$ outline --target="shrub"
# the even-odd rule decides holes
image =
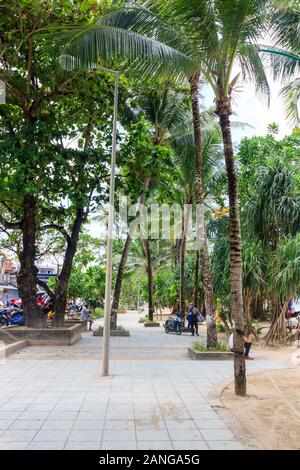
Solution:
[[[225,352],[229,352],[229,349],[227,344],[220,342],[218,342],[216,347],[212,348],[206,348],[208,347],[204,344],[198,341],[196,341],[192,343],[192,347],[197,351],[203,352],[208,351]]]

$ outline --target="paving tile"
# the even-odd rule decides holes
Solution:
[[[207,441],[207,443],[210,449],[213,450],[243,450],[243,446],[238,442],[236,441],[232,441],[228,440],[226,441],[218,440],[220,441],[215,440],[217,441]]]
[[[53,441],[47,442],[40,442],[34,441],[30,443],[27,449],[28,450],[63,450],[65,444],[64,441],[52,442]]]
[[[136,439],[135,431],[133,430],[123,430],[117,429],[113,430],[106,429],[103,433],[103,442],[107,441],[108,442],[116,442],[114,441],[120,442],[135,441]]]
[[[5,442],[25,442],[30,441],[34,438],[38,431],[34,430],[5,430],[0,436],[0,441]]]
[[[104,420],[88,420],[80,419],[76,421],[75,421],[73,429],[76,430],[100,430],[104,429]]]
[[[72,420],[72,421],[78,416],[78,412],[74,411],[64,412],[56,411],[52,411],[51,413],[47,415],[45,419],[47,418],[49,420],[63,420],[61,421],[68,420]]]
[[[68,438],[68,441],[81,442],[97,442],[101,440],[103,432],[102,430],[72,430]]]
[[[54,420],[48,419],[50,420],[45,421],[42,426],[42,430],[71,430],[74,424],[74,421],[72,420]]]
[[[0,442],[0,450],[26,450],[28,447],[30,443],[29,441],[27,442],[23,442],[19,441],[21,442]]]
[[[65,442],[70,432],[68,429],[44,429],[39,431],[36,435],[34,439],[34,441],[39,442]]]
[[[174,449],[177,450],[208,450],[209,448],[207,444],[204,440],[195,440],[187,442],[188,441],[176,441],[172,440],[172,444]]]
[[[137,443],[137,449],[140,450],[173,450],[173,447],[171,442],[166,440],[167,441],[156,441],[152,440],[150,441],[141,441]]]
[[[205,440],[210,441],[234,440],[234,437],[230,430],[223,429],[202,429],[201,432],[202,435]]]
[[[64,449],[67,450],[100,450],[100,442],[96,441],[97,442],[78,442],[68,441],[65,446]]]
[[[137,430],[136,433],[138,442],[139,441],[152,441],[150,440],[157,441],[166,441],[170,440],[170,436],[166,430],[157,430],[153,429],[151,430]]]
[[[16,412],[2,411],[0,409],[0,420],[6,420],[4,421],[10,420],[14,420],[22,414],[20,412]]]
[[[26,411],[24,412],[18,416],[18,419],[23,420],[32,420],[30,421],[37,420],[46,420],[49,415],[49,411]]]
[[[200,430],[205,429],[227,429],[227,427],[225,423],[220,419],[206,419],[200,420],[196,419],[195,422],[197,426]]]
[[[165,421],[167,429],[176,430],[182,430],[191,431],[196,430],[198,429],[195,422],[191,419],[187,420],[185,419],[181,420],[169,419]]]
[[[0,431],[8,429],[14,421],[15,420],[0,420]]]
[[[191,430],[168,429],[168,430],[171,440],[175,440],[179,441],[190,440],[188,441],[196,440],[198,441],[203,439],[201,432],[197,429]]]
[[[10,429],[21,430],[39,430],[42,426],[44,422],[43,420],[26,420],[18,419],[14,421],[10,427]]]
[[[135,428],[136,422],[133,420],[106,420],[104,423],[104,429],[107,430],[124,430],[122,431],[130,430],[134,430]]]
[[[90,420],[100,420],[105,419],[106,415],[105,412],[95,410],[94,412],[90,412],[80,411],[76,416],[77,419]]]
[[[101,446],[100,445],[101,450],[137,450],[137,446],[136,442],[132,441],[126,442],[120,441],[113,442],[115,441],[109,442],[111,441],[104,441]]]

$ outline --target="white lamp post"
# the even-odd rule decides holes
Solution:
[[[104,321],[102,358],[102,365],[101,376],[104,377],[109,375],[109,353],[110,331],[111,309],[112,266],[112,257],[113,235],[114,213],[115,180],[116,149],[117,116],[118,110],[118,84],[119,76],[117,72],[111,70],[103,69],[114,74],[115,80],[114,103],[113,121],[112,140],[111,166],[110,179],[109,205],[108,216],[107,244],[106,253],[106,271],[105,294]]]

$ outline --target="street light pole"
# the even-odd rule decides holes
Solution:
[[[109,205],[108,216],[107,244],[106,255],[106,272],[105,295],[104,322],[102,357],[102,369],[101,376],[104,377],[109,375],[109,351],[110,331],[111,309],[111,297],[112,275],[112,255],[113,235],[114,213],[115,174],[116,154],[116,140],[117,124],[118,102],[118,83],[119,79],[118,72],[113,72],[115,77],[114,104],[113,120],[112,141],[111,166],[110,179]]]

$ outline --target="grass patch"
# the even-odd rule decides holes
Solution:
[[[139,323],[142,323],[149,322],[148,317],[149,316],[142,316],[141,318],[140,316]]]
[[[104,317],[104,309],[100,307],[96,307],[93,313],[93,317],[97,318],[101,318]]]
[[[216,347],[212,348],[207,348],[206,344],[204,344],[198,341],[196,341],[192,343],[192,347],[197,351],[202,352],[215,352],[230,352],[230,351],[227,344],[220,342],[218,342]]]

